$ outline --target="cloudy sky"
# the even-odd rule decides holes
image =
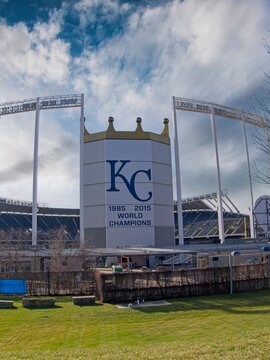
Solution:
[[[183,97],[207,100],[252,111],[255,97],[261,96],[265,85],[265,73],[270,73],[270,56],[264,46],[270,43],[270,5],[268,0],[130,0],[0,0],[0,103],[40,96],[76,93],[85,93],[86,128],[91,132],[103,131],[107,126],[108,116],[114,116],[116,130],[131,130],[135,128],[137,115],[142,117],[144,130],[162,132],[164,116],[171,119],[172,95]],[[52,206],[75,207],[79,206],[79,146],[78,142],[79,126],[79,109],[45,111],[41,113],[38,201]],[[34,113],[2,116],[0,120],[0,196],[31,200],[34,121]],[[209,116],[182,112],[178,112],[183,192],[183,197],[193,196],[216,191],[216,174]],[[217,122],[222,179],[222,187],[243,212],[247,212],[249,204],[248,184],[241,126],[238,122],[218,118]],[[269,192],[268,186],[254,184],[255,198]],[[251,148],[252,162],[258,157],[256,149]]]

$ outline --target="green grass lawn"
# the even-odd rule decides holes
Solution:
[[[0,309],[0,359],[53,359],[84,359],[154,359],[231,359],[270,359],[270,291],[257,291],[259,292],[229,295],[186,298],[171,300],[174,305],[161,307],[117,309],[115,305],[99,304],[95,306],[83,307],[73,306],[70,297],[57,298],[57,308],[32,310],[22,308],[20,298],[15,299],[16,309],[8,310]]]

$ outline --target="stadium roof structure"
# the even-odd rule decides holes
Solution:
[[[80,249],[62,249],[62,254],[65,256],[81,256],[83,252],[84,257],[100,257],[137,256],[166,255],[189,254],[206,254],[217,253],[221,255],[228,254],[234,251],[240,251],[242,255],[262,252],[264,247],[269,248],[269,241],[264,240],[255,242],[253,241],[247,242],[235,241],[229,242],[227,241],[223,244],[206,244],[182,245],[172,248],[140,247],[107,248],[91,248],[82,250]],[[15,249],[17,255],[25,257],[31,257],[35,256],[42,257],[47,257],[51,255],[51,252],[49,248],[32,249],[22,250]],[[11,254],[10,249],[1,249],[0,258]]]
[[[27,201],[17,200],[0,197],[0,213],[7,213],[28,214],[32,214],[32,203]],[[48,205],[44,204],[38,204],[38,214],[41,215],[52,215],[79,216],[80,212],[78,208],[61,208],[49,207]]]
[[[261,251],[263,246],[269,246],[269,242],[264,240],[259,242],[240,242],[242,241],[234,242],[227,242],[223,244],[207,244],[185,245],[180,245],[175,248],[166,248],[144,247],[138,247],[116,248],[102,248],[90,249],[89,251],[92,255],[101,256],[123,256],[142,255],[146,256],[149,255],[182,254],[180,253],[186,254],[207,253],[216,252],[229,253],[234,250],[247,251]]]
[[[212,210],[212,208],[201,200],[192,200],[190,201],[184,202],[182,203],[182,207],[183,211],[194,210]]]
[[[213,193],[209,193],[207,194],[194,197],[190,197],[185,199],[182,199],[182,207],[183,211],[189,211],[196,210],[194,211],[203,210],[216,210],[217,206],[218,206],[217,201],[217,194],[218,193],[214,192]],[[225,192],[222,192],[222,197],[223,211],[234,212],[235,212],[240,215],[240,212],[236,206],[228,196]],[[174,205],[177,206],[177,202],[175,201]]]

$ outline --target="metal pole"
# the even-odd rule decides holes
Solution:
[[[232,256],[230,252],[229,257],[229,268],[230,284],[230,294],[233,294],[233,286],[232,271]]]
[[[34,149],[33,170],[33,182],[32,203],[32,245],[35,246],[37,245],[37,189],[38,167],[38,156],[39,134],[39,122],[40,116],[39,101],[39,97],[37,97],[36,102],[36,109],[35,124],[34,145]]]
[[[177,117],[176,119],[175,97],[173,97],[173,111],[174,137],[174,141],[175,163],[176,182],[177,198],[177,202],[178,222],[178,226],[179,246],[180,244],[184,245],[183,221],[182,208],[182,203],[181,186],[180,165],[179,147],[178,142]]]
[[[246,153],[246,154],[248,169],[249,184],[250,190],[250,232],[251,238],[255,238],[254,220],[253,215],[254,200],[253,195],[252,179],[251,172],[250,162],[248,144],[246,130],[246,126],[244,118],[243,109],[242,111],[242,126],[243,130]]]
[[[84,94],[81,94],[81,108],[80,129],[80,249],[84,249],[85,245],[84,230],[84,119]]]
[[[223,242],[224,243],[225,238],[224,233],[224,222],[223,218],[222,201],[221,183],[220,176],[220,170],[219,161],[218,148],[217,141],[216,128],[213,103],[212,105],[211,103],[211,118],[212,134],[214,142],[216,159],[217,175],[218,188],[217,195],[218,213],[218,217],[219,237],[222,245]]]

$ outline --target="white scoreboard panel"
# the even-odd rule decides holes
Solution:
[[[151,140],[104,139],[96,141],[85,143],[85,161],[84,176],[85,224],[86,232],[95,244],[109,248],[128,246],[157,246],[156,239],[161,230],[165,233],[165,229],[170,228],[169,239],[163,240],[172,246],[174,241],[171,236],[174,226],[170,145]],[[102,236],[106,238],[101,241]]]
[[[130,246],[146,245],[150,246],[154,246],[154,209],[152,155],[151,148],[151,141],[137,140],[106,140],[106,229],[107,247],[115,247],[116,242],[118,246],[125,246],[128,242]]]

